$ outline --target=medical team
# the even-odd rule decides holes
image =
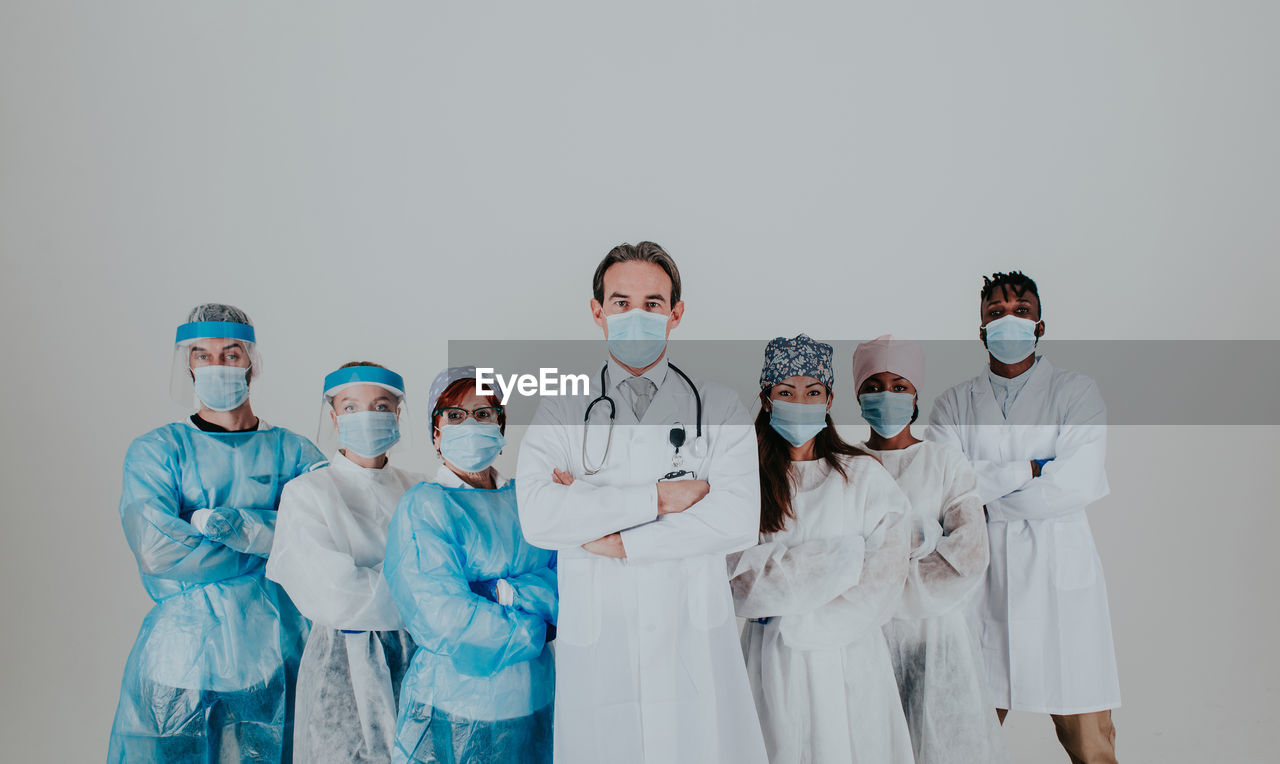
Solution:
[[[615,246],[595,269],[590,310],[608,345],[588,397],[544,397],[520,444],[514,481],[492,467],[506,443],[506,412],[496,397],[477,389],[475,367],[448,367],[433,380],[424,417],[441,464],[433,478],[391,463],[410,415],[402,376],[374,362],[348,362],[325,377],[316,445],[255,415],[248,394],[264,370],[249,317],[231,305],[198,305],[177,332],[170,390],[196,413],[137,438],[127,453],[119,513],[147,592],[154,601],[126,665],[108,756],[112,762],[970,762],[1008,761],[999,726],[1010,709],[1049,714],[1072,762],[1116,762],[1111,711],[1120,703],[1105,585],[1084,508],[1105,494],[1105,407],[1090,378],[1052,367],[1035,349],[1045,327],[1036,283],[1019,272],[983,279],[979,336],[988,351],[987,369],[937,398],[922,440],[913,435],[925,365],[920,345],[886,335],[856,347],[850,378],[836,372],[831,346],[803,335],[776,338],[765,347],[755,422],[730,388],[686,375],[667,354],[667,339],[684,314],[679,270],[661,246],[645,242]],[[871,431],[861,444],[842,440],[829,414],[837,386],[848,384]]]

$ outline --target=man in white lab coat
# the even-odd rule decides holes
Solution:
[[[724,557],[758,542],[759,492],[756,440],[751,420],[735,394],[725,386],[691,380],[667,359],[666,340],[683,315],[678,269],[669,255],[653,242],[615,247],[598,266],[593,281],[592,317],[605,333],[610,353],[593,379],[590,396],[544,398],[521,444],[515,481],[523,534],[532,544],[559,551],[560,605],[556,657],[555,761],[580,763],[748,764],[767,760],[743,661]]]
[[[1072,762],[1116,762],[1111,710],[1120,705],[1119,688],[1103,572],[1085,512],[1086,506],[1109,493],[1105,470],[1106,411],[1095,381],[1084,375],[1055,368],[1034,350],[1045,329],[1037,287],[1032,280],[1018,271],[983,279],[980,337],[988,349],[989,367],[982,375],[946,390],[934,403],[927,438],[960,446],[978,473],[978,492],[986,507],[991,560],[986,584],[974,600],[989,683],[1001,721],[1010,709],[1051,714],[1060,740]]]

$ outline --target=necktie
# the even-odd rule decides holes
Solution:
[[[634,398],[632,409],[638,421],[642,420],[644,414],[649,406],[656,391],[656,385],[648,378],[641,376],[633,376],[623,382],[633,391]]]

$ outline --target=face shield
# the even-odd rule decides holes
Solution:
[[[262,362],[256,346],[254,329],[251,325],[225,321],[201,321],[181,324],[176,333],[170,384],[170,396],[181,405],[194,408],[205,406],[213,410],[224,411],[235,409],[248,398],[249,385],[262,375]]]
[[[316,442],[327,455],[340,448],[367,458],[374,458],[390,451],[397,445],[412,445],[411,420],[407,409],[403,379],[399,374],[378,366],[361,365],[340,368],[325,377],[318,424]]]

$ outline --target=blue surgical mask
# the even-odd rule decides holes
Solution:
[[[440,430],[440,450],[443,458],[464,472],[472,473],[481,471],[491,465],[506,444],[505,439],[498,424],[480,424],[469,420],[461,424],[443,426]]]
[[[885,438],[892,438],[908,426],[915,414],[915,394],[884,391],[883,392],[862,394],[858,396],[863,418],[877,434]]]
[[[635,309],[625,313],[608,315],[606,319],[608,331],[607,343],[610,352],[618,361],[632,368],[644,368],[656,361],[666,347],[666,328],[670,316],[664,314],[648,312],[640,309]]]
[[[814,437],[826,427],[827,407],[823,404],[805,404],[776,400],[771,400],[770,424],[775,431],[795,447],[800,447]]]
[[[989,323],[984,327],[987,347],[991,355],[999,361],[1006,364],[1014,364],[1024,360],[1034,352],[1037,341],[1035,332],[1038,322],[1012,315],[1006,315]]]
[[[374,458],[387,452],[400,438],[397,413],[389,411],[360,411],[338,415],[337,420],[339,431],[338,440],[346,448],[365,458]]]
[[[242,405],[249,396],[249,387],[247,379],[248,368],[229,366],[214,365],[197,367],[191,370],[194,376],[194,392],[204,406],[213,411],[231,411]]]

